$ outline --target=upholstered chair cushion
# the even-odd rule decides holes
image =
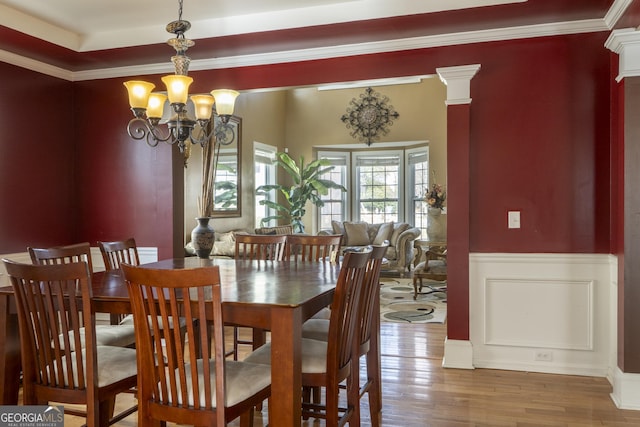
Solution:
[[[134,324],[115,327],[111,325],[96,325],[96,346],[107,346],[126,347],[135,344],[135,333],[133,325]],[[80,338],[82,347],[85,348],[85,341],[84,328],[80,328],[81,336]],[[70,350],[75,351],[73,336],[73,330],[70,334]],[[64,340],[61,334],[60,338],[60,342],[64,348]]]
[[[110,385],[129,377],[137,375],[136,352],[134,349],[120,347],[106,346],[97,346],[97,359],[98,387],[104,387]],[[77,365],[77,361],[74,356],[71,365],[73,372],[74,386],[78,388]],[[65,381],[65,385],[68,386],[67,377],[67,365],[65,362],[65,357],[63,357],[63,370]],[[83,348],[82,353],[82,361],[85,372],[86,370],[86,352]]]
[[[326,372],[327,342],[311,339],[302,338],[302,373],[322,373]],[[271,362],[271,344],[267,343],[256,350],[244,359],[244,362],[250,363],[261,364],[269,366]]]
[[[226,386],[225,384],[226,399],[225,403],[227,407],[232,406],[247,399],[267,386],[271,383],[271,367],[264,364],[253,364],[244,362],[232,361],[225,361],[226,379]],[[201,406],[205,405],[204,397],[205,395],[204,389],[205,385],[204,376],[203,362],[200,358],[197,363],[199,393]],[[188,405],[193,407],[194,401],[194,388],[192,378],[190,374],[192,365],[188,363],[185,365],[187,376],[186,380],[188,388]],[[210,361],[209,368],[212,373],[208,379],[212,390],[212,407],[216,407],[215,397],[216,393],[215,361]],[[180,392],[178,395],[178,404],[183,404]]]

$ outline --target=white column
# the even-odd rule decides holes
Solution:
[[[640,32],[632,28],[613,30],[605,43],[605,47],[619,55],[619,74],[616,79],[619,83],[625,77],[629,77],[640,76]]]
[[[446,105],[450,105],[467,104],[471,103],[470,90],[470,81],[480,69],[480,64],[474,64],[470,65],[436,68],[436,71],[440,79],[447,87],[447,96]]]

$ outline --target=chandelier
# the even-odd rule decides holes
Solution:
[[[182,19],[183,0],[179,0],[178,20],[169,23],[166,27],[166,31],[176,35],[166,42],[176,50],[176,55],[171,57],[176,73],[161,78],[166,87],[166,93],[152,92],[155,87],[153,83],[142,81],[131,81],[123,82],[128,92],[130,106],[134,116],[128,124],[127,132],[133,139],[138,140],[145,138],[148,145],[155,147],[162,141],[172,145],[177,143],[181,152],[185,151],[187,139],[193,144],[199,143],[203,148],[214,134],[213,124],[210,126],[214,102],[216,106],[216,113],[225,126],[233,114],[235,100],[239,93],[233,90],[225,89],[212,90],[209,94],[189,95],[188,90],[194,79],[187,75],[190,62],[190,58],[184,53],[196,43],[183,35],[191,26],[190,22]],[[172,110],[173,114],[166,123],[168,128],[163,128],[160,123],[167,98]],[[189,116],[187,106],[188,101],[192,102],[195,113],[195,120]]]

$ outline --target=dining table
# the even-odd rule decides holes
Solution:
[[[301,334],[303,322],[331,303],[340,271],[339,264],[321,262],[317,263],[289,261],[246,261],[223,258],[204,259],[193,257],[168,259],[142,265],[142,267],[160,269],[187,269],[208,266],[219,266],[223,315],[225,323],[270,331],[272,350],[271,364],[272,380],[271,396],[269,404],[269,424],[284,427],[301,425]],[[0,290],[0,375],[0,405],[17,405],[20,380],[20,347],[13,289],[9,286],[2,286]],[[96,313],[132,313],[126,284],[121,270],[112,270],[92,273],[92,302]]]

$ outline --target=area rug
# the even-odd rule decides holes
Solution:
[[[383,278],[379,279],[381,283],[380,294],[381,322],[415,323],[444,323],[447,315],[447,293],[442,291],[446,289],[446,282],[423,280],[423,287],[416,300],[412,299],[414,292],[411,278]],[[427,283],[432,287],[427,287]]]

